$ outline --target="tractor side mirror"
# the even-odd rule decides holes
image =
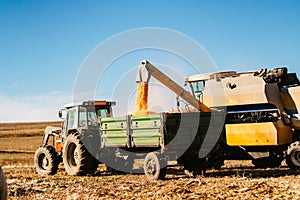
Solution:
[[[60,119],[65,119],[66,117],[66,110],[65,109],[61,109],[60,111],[59,109],[58,116]]]

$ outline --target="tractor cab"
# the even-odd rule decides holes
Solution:
[[[36,150],[34,162],[38,173],[42,175],[55,174],[57,171],[59,163],[63,161],[67,173],[72,175],[79,174],[89,174],[95,171],[98,165],[97,160],[91,155],[97,155],[99,148],[91,148],[94,147],[100,147],[100,121],[101,117],[112,117],[112,108],[115,104],[115,102],[103,101],[84,101],[80,103],[73,103],[65,105],[58,113],[59,118],[63,119],[63,127],[52,127],[48,126],[45,131],[42,142],[42,145]],[[48,143],[52,141],[52,145]]]
[[[116,102],[104,101],[84,101],[80,103],[73,103],[65,105],[63,110],[62,108],[58,113],[59,117],[64,120],[64,123],[62,131],[62,139],[66,138],[69,133],[76,132],[83,130],[83,129],[88,130],[92,130],[96,129],[99,130],[99,125],[101,117],[112,117],[113,115],[112,110],[112,106],[114,106]]]

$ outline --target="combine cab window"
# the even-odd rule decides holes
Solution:
[[[198,81],[196,82],[191,82],[190,85],[193,93],[195,97],[199,100],[202,93],[204,89],[205,83],[204,85],[204,81]]]

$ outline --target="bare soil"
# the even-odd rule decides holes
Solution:
[[[26,137],[22,134],[16,134],[3,137],[0,137],[0,163],[3,167],[4,172],[7,179],[9,191],[9,199],[20,199],[24,200],[39,199],[300,199],[300,172],[289,170],[283,162],[281,167],[277,168],[260,169],[254,168],[250,161],[226,161],[221,170],[208,170],[206,174],[193,178],[187,177],[183,172],[182,166],[168,167],[168,173],[165,180],[153,181],[148,181],[143,174],[116,174],[107,171],[105,165],[99,165],[97,172],[92,176],[67,176],[61,164],[57,174],[52,176],[39,176],[35,171],[33,164],[34,151],[40,143],[42,138],[34,134]]]

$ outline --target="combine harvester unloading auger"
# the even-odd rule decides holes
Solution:
[[[250,159],[257,167],[278,167],[284,158],[291,169],[300,169],[300,120],[298,119],[300,106],[300,83],[295,73],[287,73],[287,68],[279,68],[267,71],[241,73],[227,72],[197,75],[186,78],[186,82],[190,84],[192,93],[186,91],[147,61],[143,60],[140,64],[137,80],[139,84],[137,107],[137,112],[123,117],[112,117],[112,107],[116,103],[105,101],[86,101],[76,104],[70,104],[64,107],[67,113],[62,129],[48,128],[44,136],[42,144],[37,150],[35,156],[36,171],[40,174],[55,174],[61,160],[68,174],[73,175],[93,174],[100,162],[121,171],[130,171],[137,155],[144,155],[144,172],[149,179],[164,178],[169,161],[175,160],[187,170],[196,175],[211,167],[220,168],[225,159]],[[148,85],[151,75],[199,111],[182,113],[164,113],[155,114],[148,110],[147,102],[148,94]],[[209,136],[208,130],[214,132],[214,124],[217,128],[215,132],[220,132],[215,140],[211,150],[203,157],[199,157],[204,140]],[[54,137],[53,145],[47,144],[50,136]],[[224,126],[224,111],[226,116]],[[213,113],[211,109],[219,111]]]
[[[194,107],[198,110],[204,112],[210,112],[210,108],[209,108],[198,100],[188,92],[171,79],[146,60],[144,60],[140,62],[140,63],[137,76],[136,81],[139,85],[138,87],[137,104],[137,113],[143,114],[147,114],[148,112],[148,105],[147,101],[148,97],[148,87],[149,81],[152,75],[155,78],[165,86]]]

